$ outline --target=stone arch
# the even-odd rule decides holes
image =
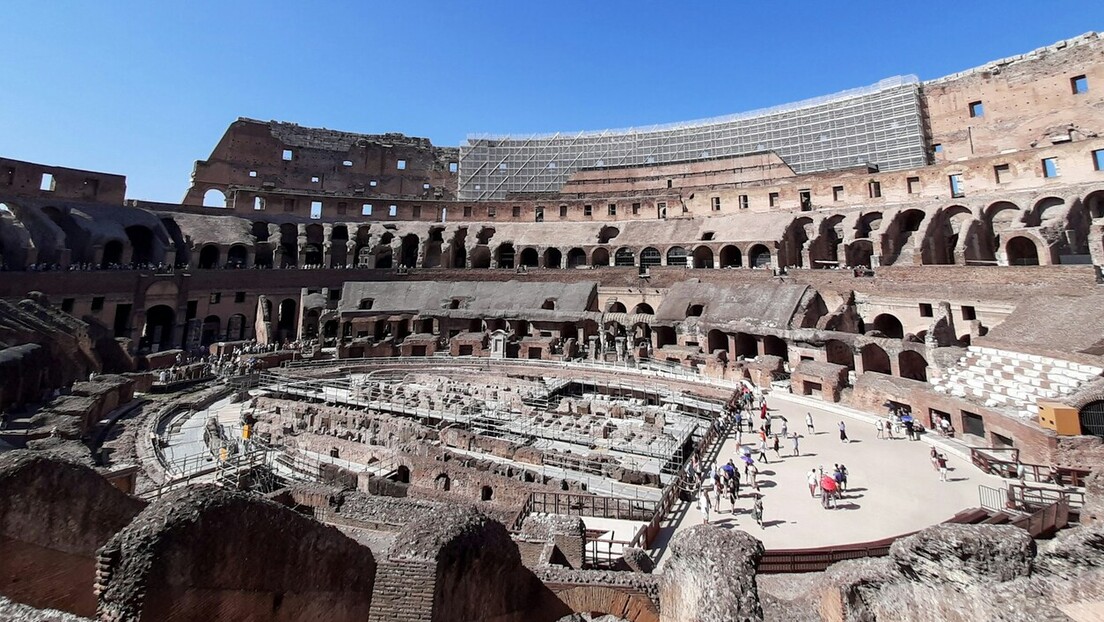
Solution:
[[[312,243],[308,243],[302,249],[302,262],[303,266],[317,266],[323,264],[323,252],[319,245]]]
[[[167,305],[157,305],[145,310],[145,324],[142,335],[141,345],[153,352],[170,349],[174,346],[175,312],[173,308]]]
[[[587,255],[583,249],[576,247],[570,249],[567,254],[567,268],[574,268],[587,265]]]
[[[513,244],[509,242],[504,242],[495,249],[495,258],[497,267],[502,268],[511,269],[515,267],[515,248]]]
[[[912,350],[905,350],[900,353],[898,360],[900,377],[921,381],[927,381],[927,368],[928,364],[925,358],[918,353]]]
[[[740,249],[734,245],[725,245],[720,249],[719,256],[720,268],[733,268],[742,266],[742,255]]]
[[[729,336],[724,334],[723,331],[713,328],[705,338],[705,340],[709,346],[709,354],[712,354],[717,350],[729,351]]]
[[[203,207],[220,208],[227,208],[227,199],[226,195],[221,189],[215,188],[210,188],[204,192],[202,205]]]
[[[123,262],[124,245],[120,240],[114,239],[109,241],[104,245],[102,259],[102,266],[117,265],[121,265]]]
[[[843,226],[844,216],[838,214],[824,219],[820,226],[820,233],[809,247],[810,264],[809,268],[820,269],[835,267],[839,265],[839,246],[844,236]]]
[[[602,247],[600,247],[593,250],[591,256],[591,266],[610,266],[610,259],[609,250]]]
[[[242,244],[236,244],[228,248],[226,266],[232,268],[246,268],[248,261],[248,250],[246,246]]]
[[[767,335],[763,337],[763,348],[764,354],[768,355],[777,356],[784,361],[788,361],[789,356],[788,349],[788,345],[784,339],[773,335]]]
[[[1041,198],[1035,202],[1028,218],[1028,226],[1039,226],[1050,220],[1060,219],[1066,203],[1062,198],[1051,196]]]
[[[693,267],[699,269],[710,269],[714,267],[714,255],[712,250],[709,246],[702,245],[695,248],[692,255],[693,259]]]
[[[986,220],[994,232],[999,234],[1002,231],[1020,226],[1020,221],[1022,217],[1022,213],[1020,207],[1009,201],[998,201],[991,204],[985,209],[984,214]]]
[[[825,342],[825,349],[827,362],[844,366],[853,371],[855,370],[854,353],[850,345],[842,341],[832,339]]]
[[[221,318],[217,315],[212,314],[205,317],[202,324],[200,344],[205,346],[220,340],[221,336]]]
[[[801,217],[793,220],[786,229],[779,254],[780,265],[802,267],[803,263],[802,252],[809,241],[814,235],[814,229],[813,220],[808,217]]]
[[[955,253],[961,242],[965,242],[970,232],[970,225],[974,220],[971,210],[958,204],[941,209],[938,213],[924,240],[921,251],[922,263],[926,265],[949,265],[955,263]]]
[[[659,250],[653,247],[646,247],[641,250],[639,264],[641,267],[648,268],[661,265],[662,261],[662,256]]]
[[[412,233],[406,235],[401,238],[400,253],[400,265],[410,268],[416,267],[418,255],[420,240],[418,236]]]
[[[544,268],[562,268],[563,260],[561,251],[557,248],[547,248],[544,254]]]
[[[1082,405],[1079,409],[1079,420],[1082,434],[1104,438],[1104,400],[1094,400]]]
[[[626,247],[622,247],[615,252],[614,259],[614,266],[629,267],[635,266],[635,256],[632,250]]]
[[[748,249],[748,265],[752,268],[769,268],[772,264],[772,258],[769,250],[764,244],[755,244]]]
[[[846,264],[850,267],[863,267],[872,268],[873,244],[871,240],[867,239],[860,239],[854,241],[847,245],[846,250]]]
[[[862,365],[864,372],[874,372],[889,375],[892,373],[890,359],[885,350],[875,343],[870,343],[863,346],[860,350]]]
[[[286,267],[297,266],[299,262],[298,257],[298,228],[295,224],[289,223],[284,223],[279,226],[280,236],[279,247],[282,253],[282,263],[281,267]]]
[[[1039,265],[1039,255],[1038,248],[1034,240],[1026,236],[1014,236],[1007,241],[1005,249],[1008,265],[1029,266]]]
[[[882,261],[886,266],[903,259],[907,263],[912,258],[918,231],[919,231],[927,215],[922,209],[905,209],[895,215],[882,238]]]
[[[674,328],[669,326],[657,326],[652,328],[656,341],[656,348],[661,348],[669,345],[673,345],[677,344],[677,338]]]
[[[1082,201],[1091,219],[1104,218],[1104,190],[1096,190],[1086,195]]]
[[[539,255],[536,249],[528,247],[522,250],[519,256],[519,265],[527,267],[531,267],[535,268],[539,266]]]
[[[635,305],[632,311],[633,314],[654,314],[654,310],[650,304],[642,302],[636,305]]]
[[[374,260],[374,267],[378,269],[389,269],[393,267],[394,259],[394,253],[393,249],[389,243],[380,243],[375,246],[373,250]]]
[[[478,245],[473,248],[470,255],[470,267],[476,269],[485,269],[490,268],[491,260],[491,256],[490,249],[484,245]]]
[[[678,246],[671,246],[666,253],[667,261],[667,266],[682,267],[687,266],[688,254],[684,247]]]
[[[624,304],[618,301],[614,301],[609,304],[607,311],[609,313],[627,313],[627,310]]]
[[[736,333],[735,340],[736,357],[754,358],[758,356],[758,342],[754,336],[746,333]]]
[[[142,225],[133,225],[125,228],[125,232],[130,243],[132,251],[131,256],[131,262],[138,264],[148,264],[153,263],[158,259],[155,255],[155,251],[154,244],[155,238],[154,234],[149,227]]]
[[[209,244],[202,247],[199,256],[199,262],[198,267],[201,269],[217,269],[220,264],[220,249],[215,244]]]
[[[405,465],[399,465],[396,470],[396,481],[400,483],[409,484],[411,483],[411,471],[409,467]]]
[[[574,612],[593,616],[606,615],[629,622],[653,622],[661,618],[656,604],[643,595],[621,590],[614,587],[595,585],[582,585],[558,591],[556,597]]]
[[[295,339],[297,335],[297,322],[298,304],[294,299],[288,298],[280,302],[278,309],[277,329],[281,333],[279,338],[286,339]]]
[[[904,336],[903,324],[897,317],[890,313],[882,313],[875,317],[872,324],[873,329],[879,332],[884,336],[889,338],[902,339]]]
[[[859,239],[866,239],[871,238],[871,234],[880,230],[882,225],[883,215],[881,212],[869,212],[861,215],[858,220],[857,224],[855,237]]]
[[[442,251],[444,243],[443,235],[444,229],[441,227],[432,227],[429,232],[427,239],[423,247],[423,267],[428,268],[434,268],[441,267],[442,263]]]

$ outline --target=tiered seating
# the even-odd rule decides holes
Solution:
[[[937,391],[981,403],[988,407],[1007,410],[1028,418],[1037,416],[1036,401],[1070,394],[1081,385],[1104,373],[1104,368],[1047,357],[985,347],[970,346],[956,366],[932,381]]]

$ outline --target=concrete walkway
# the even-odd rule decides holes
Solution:
[[[805,548],[872,541],[913,531],[944,521],[963,509],[979,506],[978,484],[1004,488],[1004,480],[981,473],[970,462],[962,447],[934,437],[923,441],[877,439],[872,415],[787,394],[768,395],[773,433],[781,427],[780,415],[787,419],[789,431],[800,434],[800,456],[792,457],[792,441],[782,441],[781,458],[769,449],[769,464],[757,463],[764,508],[764,530],[757,527],[750,513],[753,501],[739,458],[739,448],[734,435],[730,433],[718,450],[714,447],[709,459],[719,465],[732,458],[741,471],[741,496],[733,513],[727,498],[711,511],[710,522],[724,528],[745,530],[764,542],[768,549]],[[810,470],[822,468],[830,474],[837,462],[846,465],[849,474],[847,487],[837,509],[823,510],[819,497],[811,497],[805,480]],[[664,530],[660,545],[676,532],[704,521],[696,503],[683,503],[672,510],[673,524]],[[933,442],[947,455],[950,469],[947,483],[941,481],[929,458]],[[743,442],[755,450],[759,434],[745,432]],[[838,423],[843,420],[851,443],[844,443],[839,440]],[[816,434],[806,431],[805,413],[812,413]],[[756,431],[761,422],[755,413]]]

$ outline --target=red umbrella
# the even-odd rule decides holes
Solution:
[[[828,475],[824,475],[821,480],[821,486],[822,490],[829,492],[833,492],[837,489],[837,484],[833,478]]]

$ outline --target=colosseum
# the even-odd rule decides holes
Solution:
[[[179,205],[128,198],[126,176],[0,158],[0,618],[21,620],[753,621],[1098,620],[1104,616],[1104,316],[1104,86],[1104,34],[1091,33],[935,80],[897,75],[872,85],[762,110],[655,127],[532,135],[473,135],[456,148],[397,133],[370,135],[239,117],[195,167]]]

